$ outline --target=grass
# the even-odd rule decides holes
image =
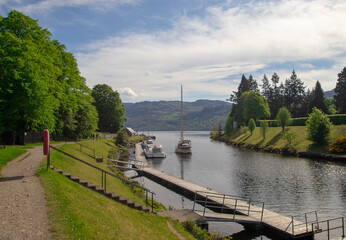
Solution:
[[[266,135],[266,137],[264,140],[259,127],[256,128],[251,136],[249,129],[247,131],[246,128],[242,128],[235,131],[230,135],[223,135],[222,140],[227,142],[231,140],[237,143],[243,143],[255,145],[262,147],[283,148],[287,143],[287,141],[283,135],[281,127],[270,127]],[[317,146],[313,144],[313,142],[307,139],[307,134],[305,126],[289,126],[285,128],[285,132],[289,132],[293,134],[292,146],[299,151],[305,151],[321,153],[329,153],[328,148],[329,144],[326,144],[322,146]],[[334,142],[338,138],[342,136],[346,135],[346,125],[334,125],[331,133],[329,142]]]
[[[5,150],[1,148],[0,151],[0,176],[2,176],[1,173],[2,167],[6,166],[8,162],[18,157],[26,152],[26,150],[24,150],[30,146],[6,146]]]
[[[49,169],[41,168],[38,172],[42,183],[46,191],[46,196],[48,204],[51,227],[54,239],[179,239],[176,235],[170,231],[166,221],[172,222],[178,232],[183,235],[187,239],[194,239],[191,234],[184,230],[180,224],[175,223],[170,219],[158,216],[159,215],[132,209],[84,187]]]

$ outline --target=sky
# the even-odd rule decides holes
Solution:
[[[289,78],[293,70],[304,83],[307,89],[312,89],[319,80],[324,91],[332,90],[336,86],[337,75],[346,66],[346,0],[340,0],[117,0],[0,0],[0,15],[6,17],[10,10],[15,9],[37,20],[40,26],[49,30],[52,34],[52,39],[58,39],[76,57],[81,74],[90,88],[97,84],[107,84],[120,93],[123,102],[131,102],[169,100],[180,100],[180,86],[184,85],[184,101],[194,101],[200,99],[226,100],[236,90],[243,74],[247,77],[251,74],[261,85],[264,73],[270,79],[274,72],[278,74],[282,83]]]

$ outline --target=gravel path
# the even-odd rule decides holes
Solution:
[[[29,150],[28,152],[10,162],[2,169],[2,178],[0,178],[0,240],[34,239],[37,240],[43,239],[47,240],[52,239],[51,234],[49,231],[48,217],[44,190],[40,183],[39,178],[34,174],[40,165],[40,163],[46,156],[43,155],[42,145]]]

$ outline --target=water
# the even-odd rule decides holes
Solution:
[[[242,150],[221,142],[209,140],[209,132],[185,132],[185,138],[192,141],[193,150],[191,156],[178,155],[174,152],[175,146],[179,139],[180,132],[155,132],[151,134],[156,136],[156,142],[163,145],[167,158],[149,160],[150,167],[157,169],[217,191],[221,193],[246,197],[250,197],[254,200],[265,202],[265,208],[287,216],[300,214],[306,212],[318,210],[320,219],[331,218],[346,216],[346,164],[298,158],[284,157],[279,155]],[[157,194],[156,199],[164,204],[178,209],[183,208],[192,208],[192,202],[149,180],[142,178],[143,183],[150,189],[154,190]],[[210,229],[226,235],[237,233],[234,239],[274,239],[261,234],[254,234],[244,230],[241,225],[234,223],[210,223]],[[341,236],[341,231],[336,229],[335,234]],[[325,239],[321,234],[318,239]]]

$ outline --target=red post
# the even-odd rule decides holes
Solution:
[[[47,155],[47,168],[48,168],[50,163],[49,154],[49,132],[47,129],[43,131],[43,154],[46,155]]]

